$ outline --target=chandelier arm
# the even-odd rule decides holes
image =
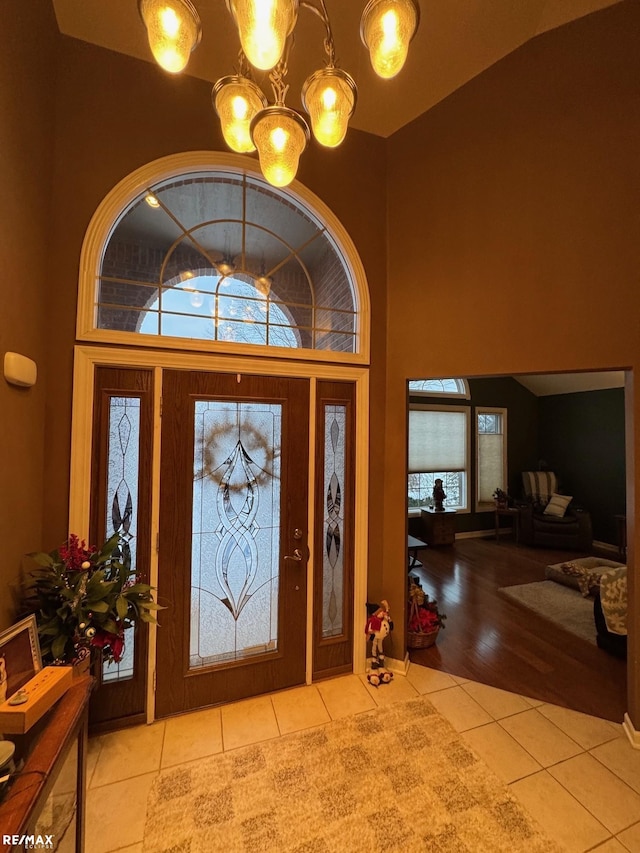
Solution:
[[[308,9],[321,19],[325,26],[326,34],[324,41],[324,47],[329,59],[329,66],[332,67],[335,65],[335,48],[330,20],[326,6],[325,0],[318,0],[318,7],[308,0],[300,0],[299,7]]]

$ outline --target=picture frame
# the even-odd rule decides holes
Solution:
[[[16,623],[4,631],[0,632],[0,705],[6,701],[42,669],[42,661],[38,636],[36,616],[32,614]]]

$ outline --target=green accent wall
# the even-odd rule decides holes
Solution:
[[[625,411],[624,388],[539,397],[539,441],[540,457],[545,460],[549,469],[555,471],[560,479],[560,488],[562,492],[573,496],[576,502],[591,512],[594,540],[617,545],[616,514],[626,514],[625,433]]]

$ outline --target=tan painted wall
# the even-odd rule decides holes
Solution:
[[[637,384],[640,373],[640,49],[640,3],[624,3],[533,40],[390,139],[388,155],[389,203],[389,290],[384,541],[385,588],[391,601],[403,598],[404,582],[406,379],[419,376],[468,376],[608,368],[634,368],[636,388],[630,449],[640,446],[640,405]],[[636,728],[640,726],[640,629],[630,641],[630,704]],[[633,527],[633,494],[640,486],[638,470],[629,472],[630,561],[637,552],[640,535]],[[640,608],[640,589],[630,578],[630,591]]]
[[[0,630],[15,622],[14,590],[19,577],[23,554],[42,548],[41,535],[46,376],[45,348],[48,331],[46,320],[46,252],[49,232],[50,170],[52,160],[53,110],[55,70],[53,44],[57,32],[52,7],[44,10],[41,0],[22,0],[3,9],[3,45],[0,55],[0,249],[3,276],[0,282],[0,365],[6,351],[16,351],[36,361],[39,373],[37,384],[31,389],[19,389],[0,378],[0,539],[2,546],[0,565]]]

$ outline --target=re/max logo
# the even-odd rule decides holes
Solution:
[[[26,849],[30,849],[41,850],[54,848],[53,839],[54,835],[19,835],[2,835],[2,841],[4,845],[18,846],[22,846]]]

